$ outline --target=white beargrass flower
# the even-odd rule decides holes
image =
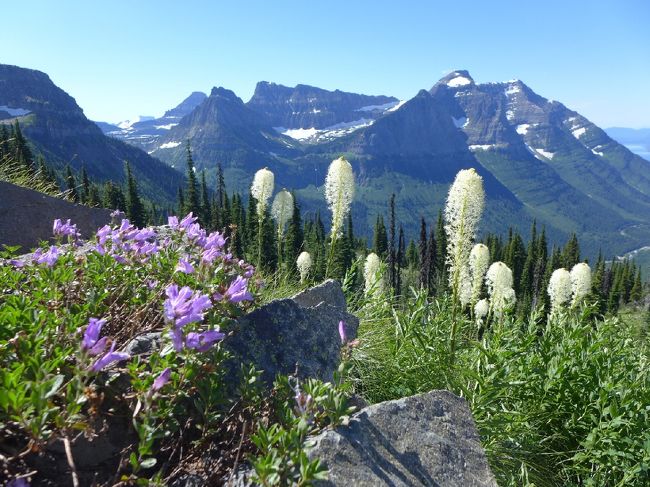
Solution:
[[[332,213],[332,225],[331,233],[333,237],[338,237],[341,233],[345,219],[350,209],[351,204],[354,197],[355,189],[354,175],[351,164],[345,158],[341,157],[332,161],[329,167],[325,183],[325,195],[329,208]]]
[[[554,271],[551,276],[548,287],[548,292],[551,303],[552,312],[556,311],[571,300],[572,292],[572,284],[571,275],[569,271],[563,268],[559,268]]]
[[[297,257],[296,263],[300,276],[301,283],[305,281],[311,268],[312,264],[312,260],[311,256],[308,251],[304,251]]]
[[[469,265],[469,257],[475,235],[484,207],[485,195],[481,178],[473,168],[459,171],[449,191],[444,213],[445,223],[445,229],[447,236],[447,260],[449,267],[449,281],[451,289],[455,296],[459,296],[463,268]]]
[[[460,271],[460,282],[458,295],[460,303],[463,308],[467,306],[471,302],[472,298],[472,281],[469,268],[467,266],[463,266]]]
[[[489,248],[485,245],[480,243],[475,245],[470,252],[469,264],[472,282],[471,298],[471,302],[474,303],[478,302],[481,294],[483,279],[490,263]]]
[[[587,263],[577,263],[572,269],[570,273],[572,288],[572,304],[575,305],[580,303],[591,291],[591,286],[592,276],[591,269]]]
[[[268,168],[264,168],[257,171],[254,176],[251,188],[251,193],[257,202],[257,213],[259,218],[262,218],[274,189],[274,175]]]
[[[502,262],[496,262],[491,265],[487,271],[485,278],[490,298],[490,303],[494,312],[500,314],[516,302],[516,296],[513,287],[513,276],[512,272],[506,264]]]
[[[478,324],[481,324],[483,319],[487,316],[489,309],[489,303],[487,299],[482,299],[475,303],[474,312],[475,318]]]
[[[369,293],[379,292],[383,291],[381,271],[381,260],[374,252],[369,254],[366,258],[364,266],[365,292],[368,296]]]
[[[286,224],[291,217],[293,206],[293,197],[291,193],[285,189],[283,189],[275,195],[271,208],[271,213],[279,228],[278,233],[280,236],[283,231]]]

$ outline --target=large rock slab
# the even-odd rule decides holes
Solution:
[[[239,319],[236,333],[224,341],[224,346],[234,353],[236,361],[254,363],[257,368],[263,370],[263,379],[270,383],[278,373],[285,374],[294,373],[297,367],[299,376],[318,378],[330,382],[340,362],[341,341],[337,327],[340,320],[345,321],[348,340],[355,339],[359,320],[346,311],[345,298],[339,283],[333,280],[329,280],[318,286],[310,289],[288,299],[275,300]]]
[[[348,425],[325,431],[314,438],[315,444],[309,454],[310,458],[319,458],[329,470],[329,479],[314,484],[320,486],[373,486],[497,487],[497,483],[489,468],[470,410],[465,400],[447,391],[433,391],[428,393],[372,405],[353,415]]]
[[[100,227],[110,222],[110,210],[95,208],[75,204],[6,182],[0,181],[0,245],[21,246],[24,251],[36,246],[43,240],[48,240],[52,238],[52,225],[55,218],[71,219],[81,233],[82,238],[89,238]]]

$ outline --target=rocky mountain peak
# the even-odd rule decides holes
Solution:
[[[172,109],[166,111],[162,118],[181,118],[186,115],[190,113],[201,103],[207,98],[206,94],[202,92],[194,91],[178,105]]]
[[[231,90],[221,87],[213,87],[210,94],[210,98],[222,99],[232,101],[239,103],[243,103],[243,101]]]
[[[435,85],[444,85],[448,87],[453,89],[462,88],[474,85],[474,80],[471,76],[467,70],[456,70],[451,72],[439,80]]]

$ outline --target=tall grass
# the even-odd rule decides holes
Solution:
[[[355,311],[361,319],[360,344],[354,354],[354,385],[358,393],[371,402],[389,400],[435,389],[448,389],[466,398],[472,410],[493,470],[501,485],[558,486],[570,485],[619,486],[650,484],[650,358],[646,335],[640,334],[638,324],[629,324],[616,318],[601,319],[594,314],[594,305],[558,312],[548,319],[535,312],[524,322],[507,313],[498,321],[492,322],[480,340],[477,325],[464,315],[457,316],[458,338],[454,364],[450,365],[449,333],[454,315],[449,297],[431,298],[421,291],[412,291],[408,297],[400,299],[376,294],[358,302]]]

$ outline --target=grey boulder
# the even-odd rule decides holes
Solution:
[[[497,483],[489,468],[470,410],[465,400],[447,391],[432,391],[427,393],[369,406],[352,416],[348,425],[325,431],[313,438],[314,446],[309,453],[310,458],[319,458],[329,470],[328,480],[316,482],[316,486],[430,486],[453,487],[496,487]]]

